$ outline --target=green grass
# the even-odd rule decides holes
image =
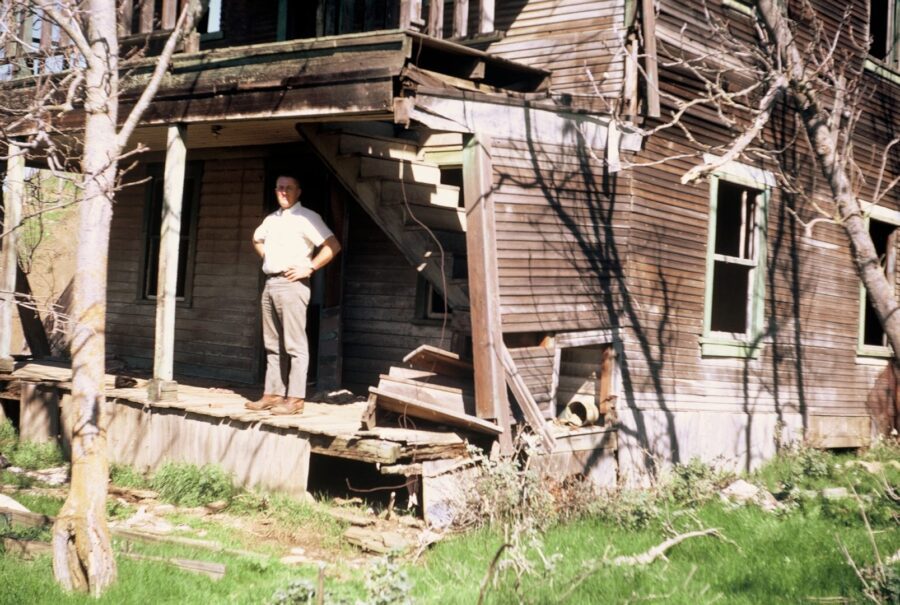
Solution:
[[[812,490],[827,486],[849,486],[859,492],[883,559],[900,550],[899,507],[885,495],[887,485],[899,489],[900,471],[885,463],[883,474],[876,476],[849,462],[851,457],[793,450],[766,465],[750,479],[786,491],[785,509],[773,514],[756,507],[720,503],[717,493],[720,477],[693,462],[673,471],[673,483],[636,495],[623,494],[601,505],[588,506],[578,518],[551,526],[520,550],[505,550],[488,589],[486,603],[603,603],[650,602],[692,605],[715,602],[741,605],[813,602],[817,599],[842,598],[852,602],[864,602],[860,582],[840,552],[838,536],[860,567],[872,565],[875,557],[857,499],[828,500]],[[0,603],[203,603],[267,603],[277,590],[286,588],[293,579],[314,580],[314,567],[287,568],[275,559],[257,560],[171,545],[131,543],[132,551],[147,555],[219,561],[227,565],[226,578],[218,582],[159,563],[134,561],[119,556],[119,581],[98,601],[82,596],[65,596],[54,585],[47,556],[28,562],[12,556],[0,556]],[[233,492],[228,510],[252,525],[264,518],[272,522],[264,527],[288,537],[312,532],[334,561],[327,566],[329,603],[353,603],[365,594],[364,570],[347,569],[340,561],[345,555],[358,556],[340,537],[345,526],[329,516],[323,505],[260,492]],[[448,539],[432,547],[417,563],[403,562],[401,570],[410,576],[414,603],[468,605],[477,602],[482,581],[495,553],[508,536],[497,526]],[[253,537],[207,516],[169,515],[169,522],[191,526],[192,533],[236,549],[276,552],[253,542]],[[613,567],[603,562],[618,556],[639,554],[669,538],[668,529],[684,532],[699,528],[718,528],[725,538],[698,537],[673,547],[664,559],[643,567]],[[168,471],[177,493],[184,493],[194,472],[221,478],[211,470],[178,468]],[[896,444],[875,447],[862,458],[885,462],[900,459]],[[22,504],[51,515],[60,499],[31,495]],[[399,586],[401,573],[391,572],[378,579],[389,589]],[[123,482],[147,480],[121,467],[113,472]],[[521,522],[528,510],[506,519]],[[47,539],[46,531],[29,539]],[[153,488],[164,484],[154,475]],[[530,570],[517,577],[516,568]]]
[[[237,492],[230,475],[214,465],[197,466],[183,463],[166,463],[154,474],[151,483],[152,488],[158,492],[162,500],[183,506],[199,506],[220,500],[230,500]]]
[[[66,461],[61,449],[57,443],[53,442],[40,443],[28,442],[20,442],[16,448],[6,456],[13,465],[29,470],[37,470],[62,466]]]
[[[12,556],[0,556],[0,605],[61,604],[90,604],[141,605],[152,604],[206,605],[222,603],[257,604],[267,603],[274,592],[296,578],[314,579],[317,571],[311,567],[299,569],[287,567],[279,563],[263,564],[250,560],[180,549],[142,549],[141,553],[159,556],[193,558],[226,563],[226,576],[218,581],[199,575],[183,571],[161,562],[139,561],[117,557],[119,579],[99,600],[83,595],[71,595],[61,592],[52,577],[50,556],[42,556],[28,562]],[[339,586],[333,581],[326,581],[326,589],[348,592],[349,585]]]
[[[40,514],[51,516],[56,516],[63,505],[64,499],[59,497],[30,493],[22,492],[11,494],[11,497],[28,509],[29,511]]]
[[[110,469],[110,482],[118,486],[137,489],[149,489],[153,486],[150,479],[132,467],[126,465],[116,464],[111,464]]]
[[[60,466],[65,463],[65,458],[61,449],[58,444],[54,442],[38,443],[18,440],[18,436],[10,420],[4,417],[0,422],[0,450],[12,465],[29,470],[36,470]]]
[[[614,568],[602,565],[578,586],[566,603],[615,603],[656,594],[658,602],[690,604],[713,602],[744,604],[804,602],[808,597],[845,596],[860,599],[859,583],[850,567],[844,562],[834,535],[836,530],[858,563],[870,564],[874,557],[863,527],[836,529],[831,519],[797,512],[781,518],[753,507],[730,510],[715,502],[699,509],[696,516],[705,527],[716,527],[736,545],[710,537],[700,537],[678,545],[668,553],[669,562],[660,561],[640,568]],[[626,531],[617,525],[592,519],[584,519],[551,529],[544,537],[544,553],[562,555],[552,573],[542,574],[539,558],[532,556],[538,574],[524,578],[520,591],[516,592],[512,573],[500,571],[498,587],[490,589],[488,603],[551,603],[581,579],[591,563],[600,563],[605,556],[638,554],[668,538],[659,525],[638,531]],[[500,534],[485,531],[436,545],[422,566],[412,569],[417,603],[467,604],[477,602],[479,587],[494,553],[502,542]],[[900,536],[894,527],[876,534],[882,553],[894,553],[900,546]]]

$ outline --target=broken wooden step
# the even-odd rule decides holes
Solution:
[[[474,397],[470,393],[466,393],[462,388],[430,383],[426,380],[416,380],[381,374],[378,386],[380,391],[396,394],[401,396],[436,405],[459,414],[474,415],[475,407]]]
[[[370,387],[369,392],[375,396],[374,403],[378,408],[384,409],[401,415],[470,430],[481,433],[495,436],[502,433],[502,428],[490,422],[470,415],[457,413],[439,406],[389,392],[382,391],[374,387]]]
[[[440,374],[447,376],[472,380],[474,370],[471,362],[461,359],[458,354],[428,345],[422,345],[404,357],[403,361],[412,368]]]

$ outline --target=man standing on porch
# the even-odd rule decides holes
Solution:
[[[285,415],[303,413],[309,358],[306,330],[307,309],[310,297],[310,275],[327,265],[340,251],[341,246],[332,232],[325,224],[320,215],[302,206],[299,201],[301,191],[299,179],[289,174],[277,177],[275,193],[280,208],[265,218],[253,235],[253,246],[262,259],[266,281],[261,300],[263,335],[267,361],[264,394],[259,400],[245,404],[246,408],[252,410],[270,410],[272,414]]]

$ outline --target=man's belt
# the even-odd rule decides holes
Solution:
[[[285,276],[285,272],[278,272],[276,273],[266,274],[266,280],[277,278]],[[310,281],[309,276],[296,281],[307,286],[310,286]]]

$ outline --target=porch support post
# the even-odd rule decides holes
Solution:
[[[11,373],[14,368],[11,348],[13,321],[16,312],[15,291],[17,272],[17,229],[22,219],[22,211],[24,196],[25,160],[22,149],[12,143],[8,143],[8,159],[6,163],[5,188],[2,226],[0,233],[7,233],[0,243],[0,317],[0,373]]]
[[[164,170],[163,201],[158,267],[154,365],[153,377],[148,386],[149,397],[153,400],[177,400],[177,385],[173,376],[175,317],[181,218],[186,165],[186,125],[179,124],[168,127],[167,150]]]
[[[512,452],[511,423],[504,367],[502,361],[503,341],[502,337],[496,247],[490,137],[476,134],[467,143],[463,152],[464,197],[467,220],[466,235],[471,327],[474,369],[476,413],[480,418],[494,418],[503,431],[500,436],[501,451]]]

